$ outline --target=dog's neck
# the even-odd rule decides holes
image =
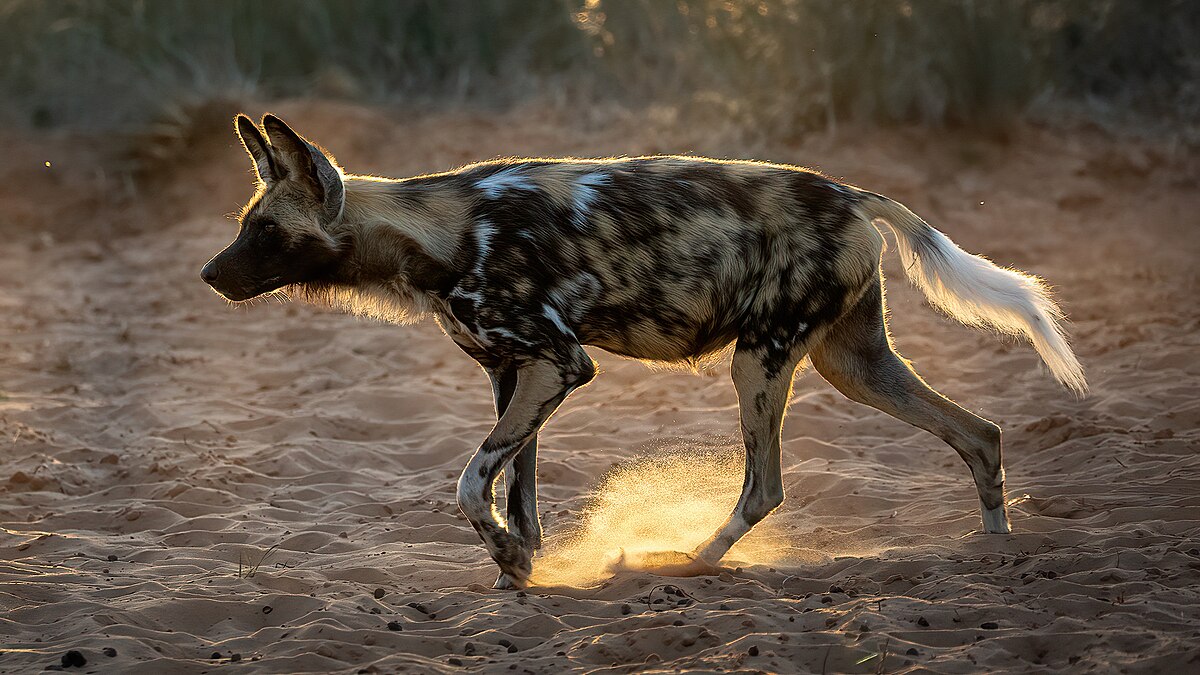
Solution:
[[[434,288],[445,282],[444,275],[452,273],[462,234],[468,220],[466,200],[459,198],[450,190],[431,181],[420,179],[396,180],[359,176],[347,176],[345,182],[345,206],[342,217],[331,233],[337,239],[347,244],[347,282],[354,284],[385,282],[400,278],[423,290]]]
[[[345,179],[345,204],[341,218],[326,229],[341,250],[341,262],[329,279],[303,285],[302,295],[305,299],[356,313],[398,322],[411,322],[430,312],[437,296],[445,294],[458,278],[455,261],[463,231],[468,222],[467,205],[451,188],[422,179],[396,180],[347,175]]]

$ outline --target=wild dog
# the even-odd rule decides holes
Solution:
[[[1009,533],[1000,428],[932,390],[893,349],[887,328],[880,264],[884,239],[873,223],[883,222],[894,232],[907,275],[935,306],[966,324],[1027,337],[1059,382],[1081,394],[1087,388],[1081,367],[1065,340],[1058,309],[1041,280],[967,253],[904,206],[882,196],[791,165],[672,156],[599,159],[502,159],[399,180],[344,173],[332,156],[268,114],[260,128],[242,114],[234,124],[258,175],[258,190],[242,211],[237,239],[203,266],[201,278],[229,300],[240,301],[281,289],[293,296],[396,322],[410,322],[431,315],[456,344],[483,367],[491,381],[498,421],[460,474],[456,501],[502,571],[496,587],[524,587],[530,578],[532,555],[541,542],[535,469],[538,431],[566,397],[595,378],[596,368],[584,345],[647,361],[697,363],[732,346],[731,376],[738,396],[746,456],[743,492],[727,522],[692,553],[698,566],[715,566],[735,542],[783,501],[780,431],[795,375],[804,357],[842,394],[941,437],[969,467],[979,496],[985,532]],[[496,509],[494,485],[507,466],[507,519]]]

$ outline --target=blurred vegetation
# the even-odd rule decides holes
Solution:
[[[0,0],[0,101],[17,120],[33,126],[108,127],[135,125],[155,117],[169,102],[229,96],[343,98],[368,101],[416,101],[503,105],[540,96],[575,105],[604,101],[635,107],[653,102],[675,106],[683,117],[719,118],[749,129],[768,129],[773,137],[796,135],[849,120],[964,125],[1001,125],[1033,107],[1049,103],[1191,125],[1200,117],[1200,2],[1181,0],[415,0],[400,2],[375,0]]]

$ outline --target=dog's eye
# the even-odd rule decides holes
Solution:
[[[262,225],[262,232],[267,235],[273,235],[277,232],[278,228],[277,224],[273,221],[265,221]]]

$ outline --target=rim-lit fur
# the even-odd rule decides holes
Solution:
[[[896,233],[909,274],[935,305],[966,323],[1028,336],[1059,379],[1081,393],[1085,386],[1081,370],[1063,337],[1057,309],[1039,280],[971,256],[901,205],[797,166],[672,156],[600,159],[503,159],[401,180],[345,174],[329,155],[268,114],[260,128],[241,115],[235,124],[259,175],[259,190],[243,212],[238,238],[205,266],[203,278],[234,301],[282,288],[298,297],[398,323],[432,316],[459,347],[480,363],[491,377],[499,420],[458,480],[458,503],[503,571],[498,586],[525,585],[542,532],[537,518],[535,466],[538,430],[566,397],[596,375],[583,344],[650,362],[696,365],[732,349],[732,373],[739,397],[747,459],[744,492],[729,522],[694,552],[699,566],[716,564],[734,542],[781,502],[780,430],[796,367],[809,354],[820,373],[848,396],[935,433],[957,450],[973,472],[988,531],[1007,531],[999,428],[933,392],[893,350],[887,335],[879,264],[883,239],[871,221],[885,221]],[[505,466],[511,467],[507,519],[495,510],[494,484]]]

